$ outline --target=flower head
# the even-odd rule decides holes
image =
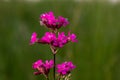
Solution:
[[[58,19],[56,19],[53,12],[47,12],[49,13],[44,13],[40,15],[40,24],[43,25],[44,25],[49,28],[53,30],[58,29],[63,26],[67,26],[65,25],[69,24],[68,20],[65,18],[61,16],[58,17]]]
[[[37,43],[37,33],[35,32],[33,32],[31,37],[30,42],[31,45],[35,43],[36,41]]]
[[[54,64],[53,60],[48,61],[47,59],[44,63],[42,60],[37,60],[37,61],[33,63],[32,68],[37,70],[38,71],[33,73],[36,75],[41,74],[48,75],[49,71],[53,66]]]
[[[56,39],[56,35],[54,33],[50,32],[46,32],[44,36],[37,41],[44,44],[49,44],[54,40]]]
[[[43,65],[43,64],[42,60],[38,60],[33,64],[32,68],[33,66],[33,69],[37,69],[39,67]]]
[[[58,30],[61,26],[65,26],[64,27],[69,24],[68,20],[65,18],[61,16],[59,16],[57,20],[57,28]]]
[[[68,33],[68,40],[72,42],[77,42],[76,36],[73,32],[71,35],[69,31]]]
[[[69,74],[76,66],[72,64],[74,63],[70,62],[63,62],[62,64],[58,64],[57,66],[57,70],[58,74],[63,75]]]
[[[64,46],[68,41],[67,36],[65,36],[64,32],[60,32],[62,33],[58,33],[58,37],[53,41],[52,45],[55,47],[60,47],[60,48]]]
[[[62,47],[70,41],[73,42],[77,42],[76,35],[72,33],[71,35],[69,32],[67,37],[64,32],[59,32],[57,36],[56,35],[55,33],[50,32],[46,32],[44,36],[42,38],[38,39],[38,43],[47,44],[49,44],[55,47],[57,47],[61,48]]]
[[[53,60],[48,61],[47,59],[44,64],[44,66],[47,68],[45,69],[49,69],[52,68],[54,64]]]

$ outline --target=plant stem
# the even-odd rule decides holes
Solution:
[[[55,46],[50,45],[51,50],[53,54],[53,59],[54,63],[53,70],[53,80],[57,79],[56,78],[55,74],[56,70],[55,68],[56,66],[56,54],[58,50],[56,49],[58,48],[53,47]]]
[[[56,66],[56,57],[57,49],[51,45],[50,46],[51,50],[53,54],[53,59],[54,63],[53,70],[53,80],[57,79],[56,78],[55,74],[56,70],[55,68]]]
[[[55,80],[56,76],[55,78],[55,72],[56,72],[55,68],[56,64],[56,55],[54,54],[53,53],[54,61],[53,73],[54,80]]]

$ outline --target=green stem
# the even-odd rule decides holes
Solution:
[[[57,55],[53,54],[54,58],[54,62],[53,73],[54,80],[55,80],[56,77],[55,76],[56,68],[55,70],[56,62],[56,56]]]
[[[57,49],[51,45],[50,46],[51,50],[53,54],[53,59],[54,63],[53,70],[53,80],[57,79],[56,78],[55,74],[56,70],[55,68],[56,66],[56,57]]]

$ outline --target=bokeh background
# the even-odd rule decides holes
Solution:
[[[60,63],[64,61],[73,61],[73,62],[77,67],[72,73],[72,80],[120,80],[120,3],[118,2],[112,2],[104,1],[100,2],[94,1],[78,1],[80,0],[74,1],[44,1],[34,2],[34,0],[28,1],[4,0],[0,2],[0,80],[44,80],[46,79],[42,76],[37,76],[33,75],[34,70],[32,68],[32,63],[37,60],[40,59],[47,60],[45,59],[50,59],[52,58],[52,54],[50,49],[48,45],[34,44],[36,45],[30,46],[29,43],[31,35],[34,31],[38,33],[40,38],[44,33],[44,32],[49,31],[44,27],[39,25],[39,15],[46,12],[53,11],[56,16],[62,15],[61,16],[68,18],[68,19],[70,23],[67,27],[61,28],[60,31],[66,31],[66,33],[70,30],[75,33],[76,33],[78,39],[78,43],[70,43],[66,45],[62,48],[59,51],[57,55],[57,63]],[[52,75],[49,76],[52,77]]]

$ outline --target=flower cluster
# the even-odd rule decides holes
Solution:
[[[37,71],[33,73],[36,75],[43,74],[46,78],[48,80],[49,80],[49,79],[48,75],[51,68],[53,68],[53,73],[54,77],[53,78],[54,80],[56,79],[55,75],[56,69],[54,68],[57,68],[57,72],[60,76],[59,78],[58,76],[58,80],[60,80],[64,77],[60,77],[62,76],[66,76],[67,79],[67,76],[66,75],[70,73],[71,73],[71,71],[77,66],[73,65],[74,64],[70,61],[71,62],[64,62],[61,64],[56,65],[56,54],[58,50],[58,48],[62,48],[63,46],[69,42],[77,42],[76,35],[74,33],[70,33],[70,30],[66,36],[65,33],[66,32],[58,32],[58,29],[62,27],[63,25],[64,27],[69,24],[68,20],[65,18],[61,16],[58,16],[58,18],[55,17],[53,13],[54,12],[49,12],[47,13],[41,14],[40,17],[40,24],[45,26],[51,30],[49,32],[45,32],[45,34],[40,38],[37,37],[37,33],[35,32],[33,32],[30,40],[30,45],[32,45],[36,43],[47,44],[49,45],[53,54],[53,58],[54,56],[53,60],[47,60],[44,62],[41,60],[37,60],[37,61],[33,63],[32,68],[36,70]],[[68,78],[67,80],[69,80]]]
[[[44,25],[49,28],[53,30],[61,28],[63,26],[65,26],[69,24],[68,20],[65,18],[61,16],[60,16],[56,19],[53,13],[54,12],[49,12],[47,13],[41,14],[40,17],[40,24],[43,25]]]
[[[36,75],[41,74],[43,74],[47,76],[51,68],[53,68],[54,63],[53,60],[48,61],[47,59],[44,63],[42,60],[36,60],[38,61],[34,62],[32,67],[34,67],[32,68],[38,71],[33,73]]]
[[[77,42],[76,35],[72,33],[71,35],[69,31],[68,36],[66,36],[64,32],[59,33],[61,32],[59,32],[57,37],[56,34],[51,32],[46,32],[44,36],[41,38],[37,38],[37,33],[35,32],[34,31],[31,37],[30,44],[34,44],[36,42],[44,44],[49,44],[55,47],[59,47],[60,48],[64,46],[64,45],[70,41],[73,42]]]
[[[76,66],[75,65],[74,66],[72,62],[63,62],[62,64],[58,64],[57,67],[57,72],[61,75],[65,75],[70,73],[72,69],[73,70]]]

